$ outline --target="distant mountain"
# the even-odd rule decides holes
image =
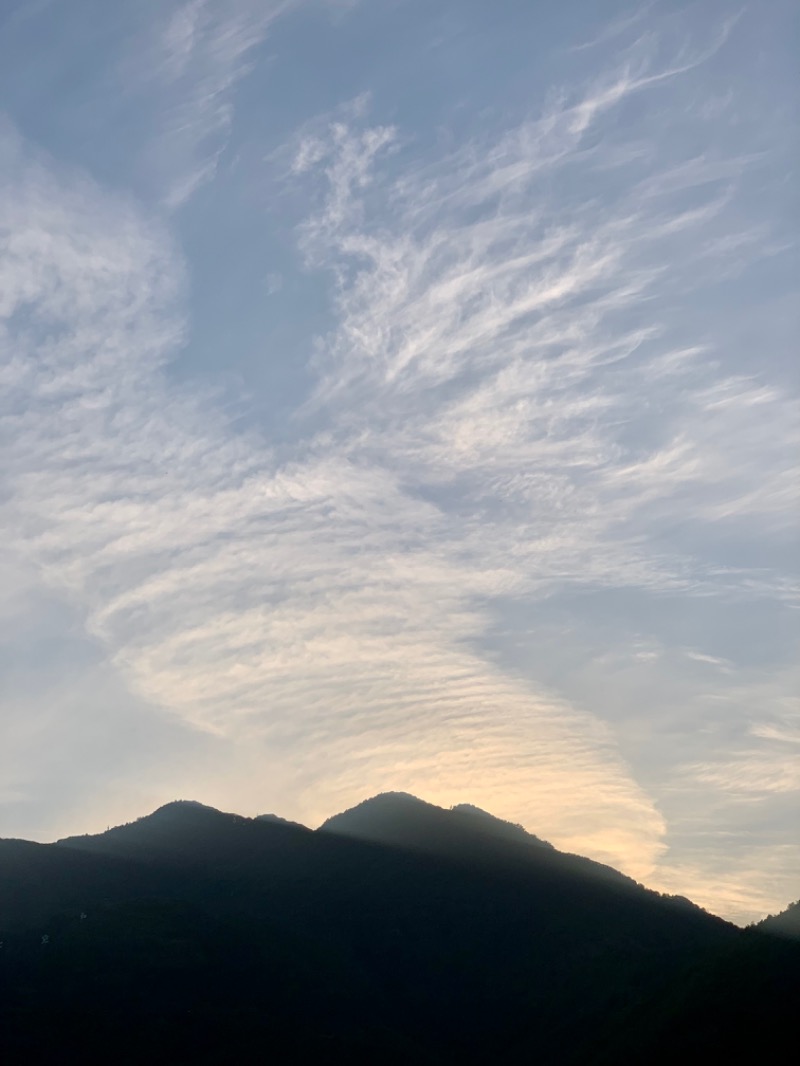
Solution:
[[[444,810],[405,794],[387,793],[336,816],[315,832],[273,816],[251,819],[180,800],[126,826],[49,845],[0,840],[0,1056],[7,1062],[224,1063],[270,1056],[282,1063],[318,1061],[475,1066],[522,1063],[623,1066],[691,1060],[694,1047],[711,1063],[720,1050],[777,1062],[800,987],[800,947],[789,940],[736,928],[688,903],[662,897],[601,864],[560,852],[512,824],[470,806]],[[747,1027],[747,1018],[758,1019],[758,1040]]]
[[[400,792],[381,793],[324,822],[319,830],[360,839],[430,851],[441,854],[465,851],[475,857],[475,852],[500,842],[526,846],[553,847],[525,831],[523,827],[500,819],[472,805],[462,804],[447,810]]]
[[[790,905],[783,911],[776,915],[769,916],[757,924],[756,928],[763,932],[788,938],[800,940],[800,899]]]
[[[498,818],[472,805],[463,804],[448,810],[423,801],[406,793],[387,792],[366,800],[354,807],[330,818],[317,831],[446,857],[474,866],[488,866],[495,869],[512,867],[536,868],[542,877],[557,873],[582,881],[586,879],[607,881],[641,890],[634,881],[610,867],[582,857],[560,852],[520,826]]]
[[[167,861],[183,861],[193,857],[205,860],[203,852],[211,844],[221,846],[228,845],[249,831],[252,820],[235,814],[227,814],[195,801],[180,800],[166,804],[152,813],[131,823],[113,828],[101,834],[71,837],[57,841],[56,846],[107,855],[114,855],[129,858],[157,858]]]

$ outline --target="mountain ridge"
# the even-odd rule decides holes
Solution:
[[[665,897],[600,864],[550,848],[520,827],[463,804],[449,811],[406,794],[382,794],[334,817],[315,830],[272,817],[245,818],[192,801],[173,801],[125,826],[45,845],[0,839],[0,1051],[13,1062],[59,1061],[77,1049],[85,1062],[188,1061],[213,1064],[248,1058],[268,1046],[281,1062],[330,1061],[406,1063],[520,1066],[533,1058],[549,1066],[633,1066],[643,1061],[667,1065],[701,1047],[710,1062],[721,1046],[763,1054],[744,1022],[753,1016],[777,1043],[800,988],[800,949],[793,941],[758,930],[744,931],[698,908]]]
[[[800,900],[791,903],[783,910],[774,915],[770,915],[755,924],[754,928],[774,935],[778,935],[786,938],[800,940]]]

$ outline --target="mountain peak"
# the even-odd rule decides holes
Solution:
[[[383,807],[396,806],[417,807],[433,807],[435,806],[405,791],[393,791],[389,790],[377,794],[362,801],[349,810]]]
[[[245,823],[250,820],[237,815],[227,814],[194,800],[176,800],[167,803],[150,813],[125,824],[112,827],[100,834],[69,837],[56,841],[57,845],[122,855],[129,857],[152,852],[177,854],[193,846],[193,842],[205,839],[209,833],[218,833],[235,824]]]
[[[398,820],[404,823],[424,816],[444,813],[442,809],[426,802],[406,792],[389,792],[380,793],[367,799],[344,811],[329,818],[320,826],[321,830],[371,838],[371,827],[383,827]],[[380,833],[375,839],[382,839]]]
[[[472,804],[460,804],[448,810],[403,792],[389,792],[379,794],[329,819],[320,827],[322,831],[369,841],[471,860],[515,853],[522,847],[527,855],[531,848],[546,848],[553,851],[552,846],[530,834],[521,826],[496,817]]]
[[[179,799],[167,803],[155,809],[149,817],[161,816],[188,813],[198,813],[202,812],[217,815],[222,813],[217,809],[195,800]]]

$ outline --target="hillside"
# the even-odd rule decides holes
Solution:
[[[170,804],[126,826],[45,846],[0,840],[0,1050],[9,1062],[46,1061],[68,1046],[87,1061],[223,1063],[271,1047],[281,1063],[343,1057],[352,1062],[488,1063],[568,1063],[652,1061],[691,1024],[695,1040],[712,1039],[729,1006],[750,998],[766,1024],[771,1020],[770,988],[798,991],[800,949],[763,934],[745,933],[694,906],[658,895],[603,865],[560,852],[519,828],[471,807],[446,811],[405,795],[388,793],[335,817],[315,832],[273,817],[249,819],[186,801]],[[742,960],[759,960],[758,980]]]
[[[800,899],[790,905],[783,911],[776,915],[771,915],[758,924],[756,928],[763,932],[781,936],[787,938],[800,940]]]

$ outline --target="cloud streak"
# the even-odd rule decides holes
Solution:
[[[85,613],[85,624],[140,694],[196,726],[222,736],[249,736],[264,746],[265,760],[291,758],[298,784],[316,792],[320,816],[334,797],[352,798],[366,788],[402,785],[454,800],[467,793],[495,806],[500,773],[505,804],[519,805],[535,772],[538,820],[580,848],[615,858],[622,838],[645,857],[658,849],[659,817],[614,754],[613,740],[601,724],[549,694],[536,694],[492,670],[465,645],[482,627],[465,591],[493,593],[516,584],[513,566],[475,569],[459,560],[458,544],[440,508],[407,492],[397,473],[313,438],[291,463],[281,463],[253,441],[231,437],[220,418],[191,396],[169,393],[161,368],[184,328],[171,309],[181,275],[163,233],[126,224],[125,205],[115,204],[117,226],[97,212],[95,190],[79,181],[64,191],[37,165],[20,161],[7,224],[14,226],[7,292],[6,362],[9,406],[3,414],[11,464],[6,516],[16,551]],[[603,845],[601,825],[627,823],[614,845]],[[564,763],[570,764],[570,801],[564,802]],[[598,814],[593,826],[584,817],[590,804]]]
[[[182,207],[200,187],[212,180],[229,139],[233,118],[236,86],[252,71],[253,57],[277,20],[302,4],[302,0],[185,0],[179,3],[156,6],[142,22],[134,42],[119,63],[119,76],[128,95],[138,95],[154,109],[154,127],[159,133],[149,140],[139,165],[149,172],[164,206],[170,211]]]

